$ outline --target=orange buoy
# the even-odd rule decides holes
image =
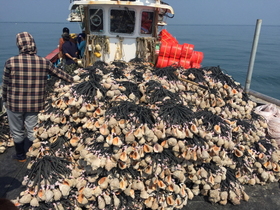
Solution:
[[[190,59],[186,59],[182,57],[181,57],[178,64],[180,64],[178,65],[186,69],[187,69],[191,67],[191,63]]]
[[[186,58],[191,58],[192,54],[194,50],[194,45],[186,43],[185,42],[182,46],[181,55],[181,57]]]
[[[172,45],[168,43],[162,43],[160,48],[159,55],[159,56],[168,57],[170,56],[171,47]]]
[[[179,59],[169,57],[171,58],[168,59],[168,63],[167,66],[174,65],[178,65],[179,61]]]
[[[178,42],[175,37],[174,37],[165,29],[163,29],[159,34],[160,40],[162,43],[177,44],[178,44]]]
[[[178,44],[173,44],[171,47],[170,54],[171,55],[168,57],[173,58],[179,59],[181,57],[182,45]]]
[[[168,66],[168,62],[169,58],[167,57],[159,56],[157,62],[156,67],[159,68],[164,68],[164,67]]]
[[[191,66],[193,68],[201,68],[201,64],[197,63],[192,63]]]
[[[204,56],[203,52],[195,51],[194,50],[191,57],[191,61],[192,63],[196,63],[200,64],[202,61]]]

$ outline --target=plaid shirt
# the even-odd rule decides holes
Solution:
[[[3,92],[2,90],[3,101],[6,102],[6,108],[14,112],[38,112],[44,109],[45,99],[45,89],[47,81],[47,74],[54,74],[63,79],[69,82],[73,82],[73,78],[71,76],[59,69],[55,68],[53,64],[48,60],[40,56],[36,55],[36,46],[35,42],[33,38],[30,34],[26,32],[22,32],[17,35],[17,44],[19,48],[20,54],[17,56],[12,57],[6,61],[4,68],[3,81]]]

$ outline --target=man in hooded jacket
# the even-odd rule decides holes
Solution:
[[[32,36],[27,32],[24,32],[17,34],[16,39],[19,50],[19,55],[12,57],[6,61],[4,68],[2,93],[3,101],[7,110],[9,125],[10,129],[15,145],[16,154],[14,158],[23,163],[26,159],[26,150],[23,148],[29,148],[35,138],[34,136],[33,129],[36,126],[38,118],[38,112],[44,109],[45,99],[45,89],[47,82],[47,78],[48,74],[54,74],[63,79],[69,82],[73,82],[73,78],[62,70],[55,68],[51,62],[45,58],[36,55],[37,51],[35,42]],[[24,141],[25,137],[25,129],[27,135],[28,141]]]

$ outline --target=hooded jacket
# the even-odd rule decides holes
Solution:
[[[69,75],[61,70],[54,67],[54,66],[50,61],[45,58],[36,55],[37,51],[35,42],[32,36],[27,32],[23,32],[16,35],[16,39],[17,45],[19,49],[19,55],[12,57],[6,61],[4,68],[3,81],[3,90],[2,92],[3,100],[6,104],[6,108],[14,112],[38,112],[44,109],[45,99],[45,89],[47,82],[47,74],[54,74],[63,79],[69,82],[73,82],[73,78]]]

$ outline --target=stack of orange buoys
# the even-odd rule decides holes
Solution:
[[[161,43],[157,62],[156,66],[157,68],[161,68],[175,64],[176,65],[181,66],[186,69],[191,68],[199,68],[201,67],[201,63],[203,59],[203,52],[194,51],[194,45],[186,43],[182,45],[179,44],[175,37],[174,37],[165,29],[163,29],[160,33],[159,35]]]

